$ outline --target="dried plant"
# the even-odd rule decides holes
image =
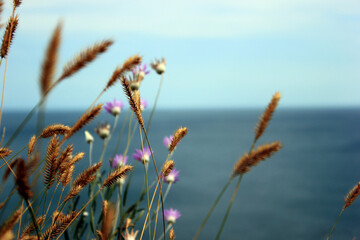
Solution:
[[[281,96],[280,92],[278,92],[274,94],[269,104],[262,115],[259,119],[259,121],[255,129],[255,138],[254,142],[256,142],[264,132],[268,124],[271,119],[274,112],[277,106]]]
[[[174,150],[177,145],[181,140],[187,133],[188,129],[185,127],[181,127],[179,128],[175,131],[174,136],[172,140],[170,145],[169,150],[170,153],[174,151]]]
[[[47,188],[49,189],[53,183],[55,179],[56,173],[58,169],[57,158],[59,154],[60,146],[60,144],[57,136],[55,135],[54,135],[51,140],[48,146],[46,160],[44,172],[44,179],[43,181]]]
[[[16,158],[10,163],[10,167],[7,167],[3,176],[3,177],[2,181],[5,182],[9,176],[11,172],[11,169],[14,169],[16,165],[21,158]]]
[[[63,135],[67,134],[70,130],[71,128],[68,126],[61,124],[53,124],[55,125],[51,125],[45,128],[40,135],[41,138],[47,138],[51,137],[55,135]]]
[[[54,238],[65,230],[74,219],[78,216],[78,212],[77,211],[73,211],[73,212],[67,215],[63,218],[58,218],[58,219],[55,224],[50,227],[46,232],[44,235],[44,239],[52,239]]]
[[[133,167],[128,165],[126,165],[124,166],[119,168],[112,172],[105,180],[102,186],[103,187],[108,187],[110,186],[119,180],[120,178],[125,176],[129,171],[133,169]]]
[[[249,171],[251,167],[252,167],[258,164],[259,162],[268,158],[274,153],[278,151],[282,147],[281,143],[279,141],[269,144],[264,144],[258,147],[256,150],[249,153],[245,153],[236,163],[234,167],[234,171],[233,175],[238,174],[243,174]]]
[[[59,23],[54,31],[46,51],[42,66],[42,71],[40,77],[40,87],[42,95],[44,97],[49,90],[54,78],[57,63],[58,57],[58,50],[60,45],[62,24],[60,23]]]
[[[175,235],[174,229],[172,228],[171,227],[169,234],[169,236],[170,240],[174,240],[176,236]]]
[[[2,226],[0,228],[0,239],[3,239],[5,235],[9,231],[12,229],[20,218],[22,214],[23,210],[23,207],[20,207],[19,209],[15,211],[9,219],[9,220],[2,224]]]
[[[36,137],[37,136],[33,135],[30,140],[28,144],[28,159],[30,159],[30,157],[32,154],[33,153],[36,141]]]
[[[16,170],[16,181],[17,189],[19,193],[24,199],[28,199],[32,198],[33,194],[29,185],[28,180],[29,176],[28,171],[26,167],[25,161],[23,159],[19,159]]]
[[[98,162],[100,163],[95,164],[84,171],[78,175],[73,184],[73,186],[80,186],[84,187],[95,179],[94,173],[95,174],[101,168],[102,164],[102,162]]]
[[[351,205],[360,194],[360,181],[347,195],[345,198],[345,200],[344,209],[345,209]]]
[[[4,147],[0,148],[0,158],[4,158],[8,156],[12,153],[12,150],[8,149],[10,148],[5,148]]]
[[[107,201],[104,201],[103,204],[103,215],[104,215],[102,223],[101,231],[97,231],[100,237],[101,235],[102,239],[110,239],[111,234],[113,227],[115,223],[116,215],[116,210],[115,206]]]
[[[68,132],[65,136],[63,140],[64,142],[64,140],[69,138],[83,127],[89,123],[97,116],[98,116],[102,108],[103,104],[98,104],[90,110],[85,112],[78,120]]]
[[[162,168],[162,176],[165,177],[169,175],[173,168],[174,168],[175,164],[173,160],[169,160],[165,161],[165,162]]]
[[[116,83],[116,81],[126,73],[133,70],[137,65],[141,64],[142,60],[142,57],[138,55],[134,55],[134,56],[129,57],[123,64],[121,67],[117,67],[114,71],[105,88],[106,91],[108,89]]]
[[[33,222],[32,222],[26,226],[22,232],[21,237],[20,235],[20,239],[24,239],[26,235],[28,235],[32,233],[34,230],[35,232],[35,226]],[[37,225],[42,225],[45,220],[45,216],[41,216],[36,219]]]
[[[129,101],[129,103],[138,120],[139,123],[144,130],[145,128],[143,120],[141,113],[140,104],[140,96],[138,91],[135,91],[134,94],[132,92],[129,84],[126,78],[127,77],[122,77],[121,81],[123,88],[124,91]]]
[[[103,53],[113,44],[113,40],[105,40],[98,43],[97,43],[81,52],[73,59],[66,64],[61,75],[57,81],[58,82],[62,81],[62,80],[71,76],[83,68],[89,63],[93,61],[96,57],[102,53]]]
[[[1,58],[5,58],[8,54],[8,52],[14,38],[15,32],[16,31],[19,19],[17,15],[15,16],[11,16],[6,26],[6,29],[3,38],[0,53]]]
[[[13,0],[13,3],[15,8],[19,7],[22,3],[22,0]]]

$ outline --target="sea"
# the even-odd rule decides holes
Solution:
[[[257,146],[275,141],[281,141],[283,148],[270,158],[261,162],[244,175],[220,239],[266,239],[283,240],[325,239],[344,205],[344,197],[360,180],[360,108],[278,108],[264,134],[259,140]],[[231,175],[235,163],[251,146],[254,136],[254,129],[263,109],[230,109],[226,110],[160,110],[155,112],[149,132],[149,137],[158,168],[160,169],[167,156],[167,149],[163,144],[163,137],[171,135],[179,126],[188,127],[188,133],[177,147],[172,158],[175,162],[176,169],[180,170],[179,181],[172,185],[165,203],[165,209],[173,208],[180,212],[181,216],[173,226],[177,239],[192,239],[211,206]],[[100,116],[72,137],[68,143],[74,144],[74,152],[85,152],[85,157],[76,166],[75,170],[78,174],[89,166],[89,146],[85,141],[84,130],[88,130],[95,138],[91,160],[95,163],[99,160],[104,141],[97,136],[94,130],[101,122],[105,121],[114,126],[114,117],[103,111]],[[332,239],[360,239],[360,199],[356,199],[353,204],[344,211],[332,235]],[[111,168],[108,160],[116,153],[121,155],[124,151],[129,131],[128,122],[129,116],[125,110],[120,115],[116,128],[105,153],[103,172],[105,177]],[[237,182],[235,179],[227,189],[200,235],[199,239],[215,239]],[[72,126],[84,111],[47,111],[45,115],[45,125],[60,123]],[[144,186],[144,169],[141,164],[136,164],[128,194],[126,208],[136,201]],[[3,114],[2,127],[6,127],[4,143],[10,138],[16,128],[26,116],[27,112],[8,111]],[[23,148],[35,132],[37,114],[24,128],[10,147],[15,153]],[[21,204],[19,196],[15,194],[5,208],[0,211],[0,222],[4,222],[14,209]],[[135,165],[132,155],[141,145],[139,132],[136,127],[129,150],[129,164]],[[14,185],[13,176],[3,185],[0,202],[4,201],[12,190]],[[149,183],[153,182],[155,175],[154,166],[149,164]],[[79,206],[88,200],[87,190],[83,190]],[[161,236],[163,222],[159,219],[156,239]],[[95,238],[88,228],[81,239]],[[115,151],[116,146],[123,124],[124,126],[119,149]],[[41,182],[33,188],[35,195],[44,187]],[[143,218],[135,225],[135,229],[140,229],[143,224]],[[18,154],[27,158],[27,148]],[[59,198],[60,190],[53,195],[56,202]],[[144,117],[146,123],[150,112],[145,110]],[[49,139],[42,141],[43,152]],[[97,206],[99,213],[101,206],[101,196]],[[117,202],[116,193],[110,201]],[[0,171],[1,177],[4,173],[5,166]],[[148,239],[147,230],[143,239]],[[141,206],[145,210],[145,200]],[[130,128],[132,132],[135,121]],[[164,191],[168,186],[164,183]]]

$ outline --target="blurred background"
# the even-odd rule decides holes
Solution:
[[[345,195],[360,179],[360,94],[360,51],[360,1],[292,0],[255,0],[249,1],[221,0],[174,1],[62,0],[43,1],[34,0],[23,2],[18,10],[19,24],[9,57],[4,106],[5,112],[2,126],[6,126],[6,138],[10,136],[25,116],[41,97],[38,82],[43,58],[48,41],[58,22],[63,21],[63,34],[59,58],[58,75],[63,65],[82,49],[100,40],[111,38],[116,42],[108,51],[83,70],[59,85],[48,97],[46,123],[61,123],[72,125],[104,87],[116,66],[121,64],[127,57],[139,53],[147,64],[158,58],[165,57],[167,63],[164,82],[149,136],[159,163],[166,158],[166,149],[162,143],[163,137],[172,134],[180,125],[189,127],[189,133],[176,150],[174,159],[180,172],[180,181],[173,186],[166,204],[181,211],[182,216],[174,226],[178,239],[191,239],[220,190],[227,180],[237,159],[250,148],[257,120],[275,92],[280,91],[283,97],[272,121],[259,143],[281,140],[283,149],[245,175],[223,233],[223,239],[325,239],[342,207]],[[334,239],[360,238],[360,199],[343,214],[333,235]],[[235,185],[232,183],[199,239],[214,239]],[[153,71],[144,78],[140,94],[150,103],[143,117],[148,119],[160,81],[160,76]],[[36,120],[34,116],[12,147],[21,148],[35,132]],[[126,100],[119,83],[102,96],[100,103],[116,99]],[[76,151],[88,152],[83,133],[79,132],[72,140],[76,145]],[[104,111],[97,120],[85,129],[95,135],[93,130],[101,120],[113,123],[113,117]],[[140,170],[134,189],[131,199],[136,199],[144,178]],[[101,154],[102,140],[96,137],[94,159]],[[6,1],[3,24],[10,13],[11,5]],[[138,146],[139,139],[135,138],[129,152],[130,156]],[[111,158],[114,146],[110,147],[105,159]],[[87,168],[87,159],[81,163],[80,168]],[[6,196],[6,189],[0,199]]]

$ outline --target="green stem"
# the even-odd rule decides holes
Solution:
[[[327,240],[329,239],[338,222],[341,216],[345,209],[346,208],[343,208],[337,218],[333,226],[326,239]]]
[[[161,240],[164,236],[164,234],[165,234],[171,229],[172,225],[173,224],[169,224],[167,228],[166,229],[165,233],[162,234],[158,239],[159,240]]]
[[[38,226],[34,212],[32,207],[28,199],[26,198],[25,197],[25,201],[29,209],[32,220],[35,227],[35,229],[39,240],[41,237],[41,231],[39,230],[39,226]]]
[[[166,191],[164,195],[164,203],[169,192],[172,185],[172,183],[169,183]]]
[[[216,237],[216,240],[220,239],[220,236],[224,227],[229,214],[234,201],[239,187],[241,182],[242,176],[243,176],[242,173],[239,177],[238,181],[232,196],[230,201],[226,212],[222,222],[219,230]]]
[[[203,221],[201,225],[197,231],[193,239],[194,240],[198,239],[199,236],[204,227],[211,215],[216,206],[231,182],[233,178],[229,178],[228,182],[226,183],[221,191],[213,204],[210,209],[208,213]]]
[[[93,142],[90,142],[89,145],[89,162],[91,168],[92,165],[92,154]]]
[[[145,174],[146,189],[147,199],[148,214],[150,217],[151,212],[150,207],[149,188],[148,183],[148,178],[147,173],[148,163],[145,163],[145,161],[142,163],[144,164]],[[142,146],[143,156],[144,154],[144,147],[142,135],[140,124],[139,125],[139,129],[140,137]],[[151,219],[149,218],[149,225],[148,230],[149,228],[149,240],[151,240]]]
[[[123,132],[125,128],[127,118],[130,111],[130,109],[128,109],[122,124],[120,132],[118,138],[117,144],[115,148],[115,150],[113,154],[113,156],[115,156],[120,146],[121,140],[123,133]]]
[[[161,90],[163,83],[164,78],[164,74],[161,74],[161,78],[159,86],[155,100],[151,113],[149,117],[149,119],[147,125],[146,132],[149,132],[150,128],[150,126],[152,119],[154,113],[157,105],[158,100]]]

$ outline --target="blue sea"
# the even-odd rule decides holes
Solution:
[[[275,114],[263,136],[259,139],[259,144],[280,140],[284,147],[269,159],[252,168],[243,178],[221,239],[300,239],[325,239],[343,206],[345,196],[360,180],[360,108],[294,109],[280,109]],[[181,125],[189,128],[188,134],[179,144],[174,154],[173,158],[180,173],[180,180],[173,185],[165,203],[165,208],[176,208],[182,213],[174,226],[177,239],[192,239],[210,207],[231,174],[234,164],[242,154],[249,150],[253,139],[255,124],[264,109],[234,109],[232,110],[184,110],[174,111],[160,110],[155,113],[149,134],[150,140],[159,169],[167,156],[167,150],[162,143],[164,136],[170,135]],[[104,113],[70,139],[70,143],[74,143],[74,152],[85,152],[86,156],[76,167],[77,174],[89,166],[88,154],[90,148],[85,142],[83,130],[87,130],[94,134],[95,139],[94,143],[93,162],[98,161],[103,144],[102,140],[96,136],[93,130],[102,120],[113,124],[114,118]],[[332,239],[345,239],[360,238],[360,198],[346,209],[332,235]],[[234,180],[227,190],[201,234],[199,239],[214,239],[236,184]],[[48,111],[46,115],[46,124],[61,123],[71,126],[81,115],[83,111]],[[5,112],[2,125],[6,127],[5,143],[25,116],[27,112]],[[134,172],[133,180],[129,194],[128,205],[139,196],[144,180],[144,169],[138,164]],[[26,145],[30,138],[35,133],[36,115],[23,130],[11,147],[15,151]],[[126,112],[122,112],[105,156],[106,162],[102,169],[109,170],[108,159],[113,156],[117,140]],[[3,211],[0,222],[4,221],[18,203],[19,198],[17,194]],[[131,156],[135,148],[140,147],[139,134],[136,131],[129,153],[130,165],[135,163]],[[13,181],[8,180],[0,197],[0,202],[4,201],[12,189]],[[124,151],[128,128],[126,126],[118,154]],[[155,178],[153,166],[150,164],[150,183]],[[42,188],[41,184],[32,190],[37,193]],[[145,123],[150,112],[144,112]],[[85,189],[83,195],[85,201],[88,195]],[[27,157],[27,149],[20,154]],[[160,237],[162,228],[160,223],[158,230]],[[58,199],[60,190],[53,199]],[[143,226],[141,221],[136,227]],[[5,171],[1,168],[0,175]]]

